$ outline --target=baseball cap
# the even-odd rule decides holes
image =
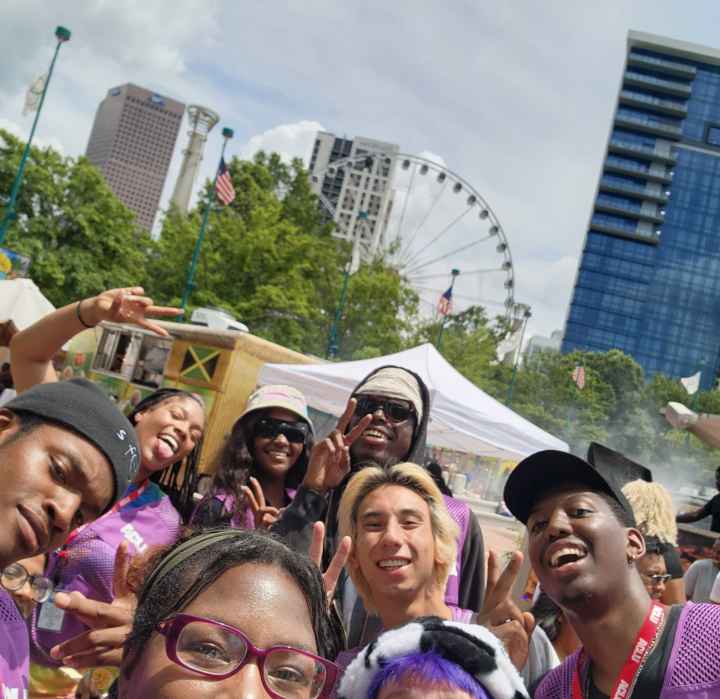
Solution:
[[[545,450],[536,453],[522,460],[511,473],[504,488],[504,500],[511,513],[520,521],[526,524],[532,509],[542,496],[550,490],[566,483],[584,485],[591,491],[605,493],[614,499],[634,519],[631,506],[612,477],[606,477],[586,461],[572,454],[556,450]]]
[[[123,494],[139,469],[140,451],[133,426],[115,405],[97,386],[87,379],[73,379],[65,381],[35,385],[3,406],[12,411],[29,413],[66,427],[80,434],[100,450],[107,459],[113,472],[114,492],[111,504]]]
[[[310,427],[311,431],[314,431],[313,424],[309,417],[307,403],[303,394],[295,388],[285,385],[267,385],[259,388],[249,396],[244,410],[235,424],[241,420],[250,413],[264,409],[278,408],[290,411],[306,422]]]

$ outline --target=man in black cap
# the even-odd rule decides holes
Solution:
[[[72,530],[97,518],[109,510],[117,498],[125,491],[139,464],[138,446],[133,428],[122,414],[93,383],[82,379],[38,385],[18,396],[0,410],[0,570],[14,562],[50,551],[61,546]],[[26,690],[28,644],[25,624],[10,596],[0,588],[0,690]]]
[[[647,698],[670,696],[720,696],[720,609],[712,605],[666,606],[651,600],[635,563],[646,550],[629,504],[617,484],[578,457],[559,451],[542,451],[522,461],[511,474],[505,487],[504,500],[514,516],[526,525],[530,560],[544,592],[562,609],[583,644],[582,649],[566,659],[560,667],[547,674],[534,693],[534,697],[613,699],[631,696]],[[695,695],[690,688],[703,686],[703,691]]]

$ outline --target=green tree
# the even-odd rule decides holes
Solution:
[[[227,309],[248,325],[252,332],[290,348],[324,356],[346,265],[351,253],[349,244],[332,237],[332,226],[322,216],[300,160],[285,165],[277,154],[258,153],[251,161],[231,160],[229,167],[237,197],[230,205],[211,212],[190,306],[212,305]],[[342,359],[400,350],[418,300],[405,282],[381,260],[363,266],[350,280],[347,303],[338,328]],[[179,302],[207,196],[207,189],[199,207],[187,217],[172,209],[166,217],[152,266],[153,274],[147,285],[156,297],[166,303]]]
[[[136,226],[133,215],[111,192],[99,171],[85,159],[64,157],[52,148],[40,149],[33,146],[17,206],[18,218],[13,225],[5,242],[7,247],[31,258],[30,275],[50,301],[57,307],[110,287],[135,285],[144,281],[147,254],[154,246],[148,234]],[[9,192],[18,166],[24,144],[7,132],[0,130],[0,192]]]

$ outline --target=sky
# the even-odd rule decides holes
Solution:
[[[0,33],[4,56],[0,79],[0,127],[25,137],[33,118],[21,116],[25,91],[34,78],[46,70],[54,48],[54,29],[59,23],[73,30],[72,40],[62,48],[36,136],[38,145],[52,145],[71,157],[84,154],[97,106],[110,88],[130,81],[187,103],[205,104],[221,114],[221,124],[210,134],[199,185],[213,172],[221,147],[220,127],[229,126],[236,132],[227,154],[248,157],[260,148],[307,160],[318,128],[349,137],[364,136],[398,144],[408,154],[432,154],[467,181],[491,204],[507,236],[514,262],[516,300],[532,306],[528,335],[546,335],[563,327],[603,156],[624,60],[627,31],[633,29],[717,47],[720,4],[711,0],[602,0],[505,0],[432,2],[428,0],[379,1],[316,0],[252,3],[217,0],[160,0],[144,1],[74,0],[69,4],[38,0],[5,0]],[[171,193],[186,137],[184,124],[163,195],[163,205]]]

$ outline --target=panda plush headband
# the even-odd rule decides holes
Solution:
[[[526,699],[528,695],[522,679],[508,657],[502,644],[488,629],[479,625],[448,621],[435,617],[420,618],[402,627],[385,632],[362,650],[345,671],[338,692],[339,699],[367,699],[374,677],[392,660],[417,653],[431,652],[458,666],[477,681],[492,699]]]

